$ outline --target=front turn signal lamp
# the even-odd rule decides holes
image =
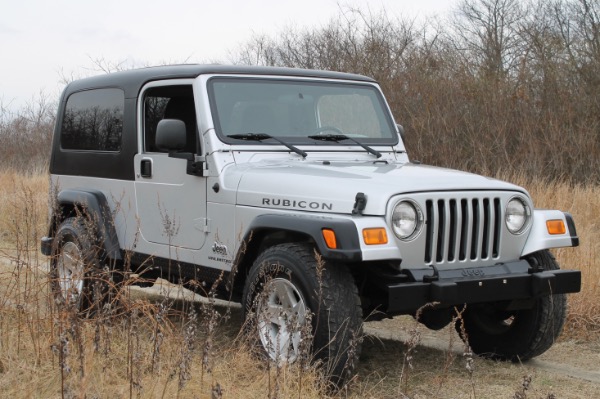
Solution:
[[[366,228],[368,229],[363,229],[362,233],[363,235],[363,239],[366,245],[380,245],[388,243],[388,239],[386,231],[384,228]]]
[[[547,229],[548,233],[552,235],[558,235],[565,234],[566,232],[566,228],[564,222],[565,221],[558,219],[560,220],[548,220],[546,221]]]

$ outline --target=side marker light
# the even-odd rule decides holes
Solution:
[[[333,249],[337,249],[337,242],[335,232],[331,229],[322,229],[322,234],[326,244],[328,248]]]

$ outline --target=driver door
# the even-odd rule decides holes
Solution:
[[[170,247],[177,247],[196,250],[202,248],[206,240],[206,177],[187,175],[186,170],[187,163],[185,159],[171,158],[166,150],[157,147],[155,140],[157,123],[163,119],[180,119],[186,124],[186,144],[182,152],[199,153],[200,147],[192,85],[179,83],[175,85],[171,81],[167,83],[157,82],[146,88],[142,95],[142,136],[143,140],[142,151],[135,155],[136,180],[135,184],[136,204],[141,239],[155,247],[151,253],[160,256],[171,256]]]

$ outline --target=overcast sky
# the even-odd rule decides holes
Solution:
[[[446,16],[457,0],[278,0],[101,0],[0,0],[0,104],[14,110],[33,100],[42,92],[53,101],[62,89],[61,76],[83,77],[98,73],[92,60],[102,59],[113,64],[122,61],[139,66],[171,62],[210,62],[231,63],[231,54],[254,34],[273,35],[287,27],[306,28],[323,26],[340,14],[340,10],[354,7],[377,14],[382,8],[394,17],[422,18],[436,14]]]

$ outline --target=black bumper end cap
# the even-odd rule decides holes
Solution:
[[[575,293],[580,292],[581,286],[581,271],[577,270],[551,270],[553,271],[548,271],[532,274],[531,289],[532,287],[532,295],[535,297],[557,293],[565,294],[566,293]]]
[[[42,237],[41,242],[41,251],[43,255],[50,256],[52,252],[53,237]]]

